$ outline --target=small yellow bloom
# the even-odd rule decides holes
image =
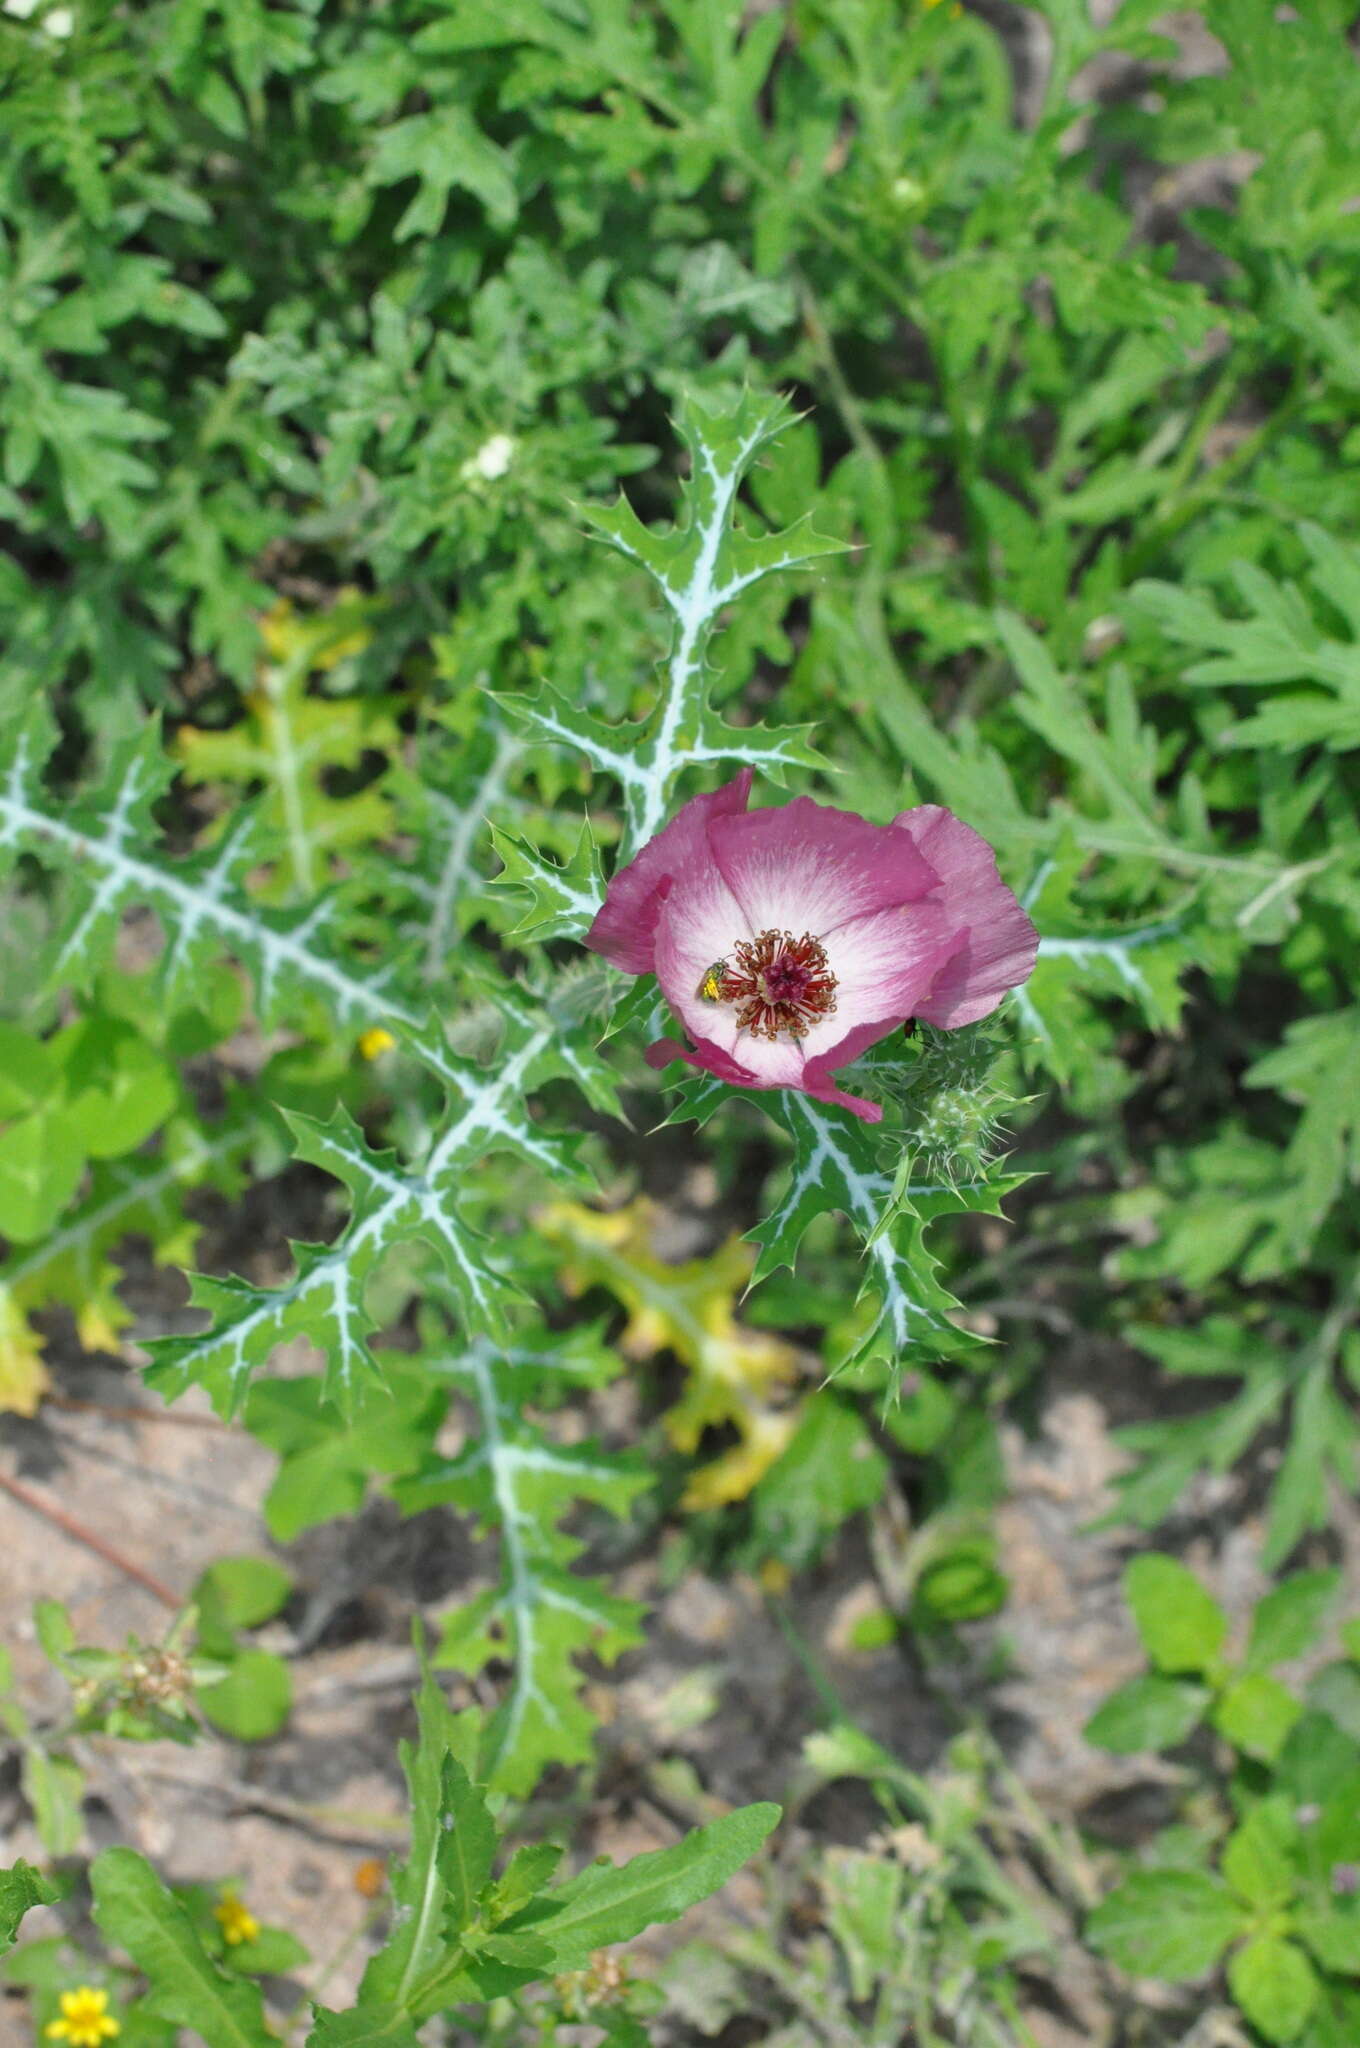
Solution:
[[[67,2041],[71,2048],[102,2048],[102,2043],[120,2034],[120,2022],[107,2012],[108,1992],[101,1988],[81,1986],[74,1990],[61,1993],[59,2000],[61,2017],[49,2023],[44,2030],[47,2038]]]
[[[213,1910],[227,1944],[232,1947],[255,1941],[260,1933],[260,1923],[239,1898],[228,1894]]]
[[[384,1028],[375,1026],[364,1031],[358,1041],[359,1051],[366,1060],[372,1061],[395,1046],[396,1041],[393,1035]]]

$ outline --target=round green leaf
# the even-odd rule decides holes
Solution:
[[[1253,1614],[1247,1656],[1248,1666],[1255,1671],[1299,1656],[1312,1645],[1338,1589],[1341,1575],[1337,1569],[1301,1571],[1285,1579],[1261,1600]]]
[[[48,1044],[8,1022],[0,1022],[0,1118],[7,1118],[43,1102],[52,1090],[54,1083],[54,1061]]]
[[[217,1599],[222,1619],[233,1628],[254,1628],[272,1618],[286,1603],[294,1586],[291,1575],[273,1559],[267,1557],[242,1556],[216,1560],[201,1576],[194,1597],[201,1601],[205,1596]]]
[[[1216,1963],[1227,1945],[1244,1930],[1244,1913],[1222,1884],[1206,1874],[1189,1870],[1136,1871],[1105,1899],[1086,1922],[1089,1940],[1131,1975],[1176,1980],[1196,1978]]]
[[[1280,1682],[1261,1673],[1249,1673],[1229,1688],[1216,1705],[1213,1718],[1218,1729],[1238,1750],[1263,1761],[1271,1761],[1278,1755],[1290,1731],[1302,1714],[1302,1706]]]
[[[1360,1901],[1353,1899],[1331,1901],[1324,1906],[1301,1909],[1295,1918],[1299,1935],[1318,1962],[1325,1968],[1343,1975],[1360,1976]]]
[[[226,1678],[198,1690],[198,1704],[205,1717],[223,1732],[241,1741],[264,1740],[276,1734],[285,1722],[291,1707],[291,1676],[285,1662],[268,1652],[249,1648],[234,1658]]]
[[[1168,1555],[1152,1552],[1134,1559],[1125,1573],[1125,1591],[1138,1631],[1153,1664],[1164,1673],[1197,1673],[1209,1671],[1217,1661],[1227,1635],[1227,1616],[1190,1571]]]
[[[1246,1945],[1229,1960],[1228,1978],[1233,1997],[1248,2020],[1272,2043],[1288,2043],[1302,2031],[1317,1999],[1319,1987],[1315,1972],[1302,1950],[1294,1942],[1263,1934]]]
[[[1133,1680],[1110,1696],[1086,1725],[1085,1738],[1094,1745],[1121,1754],[1174,1747],[1187,1738],[1203,1716],[1211,1698],[1208,1689],[1195,1681],[1152,1674]]]
[[[65,1078],[69,1096],[66,1113],[85,1151],[94,1158],[116,1158],[140,1145],[172,1112],[180,1096],[175,1074],[161,1055],[134,1030],[101,1016],[87,1019],[67,1061]]]
[[[1229,1885],[1242,1898],[1256,1907],[1278,1906],[1288,1901],[1296,1889],[1298,1874],[1296,1861],[1299,1833],[1291,1802],[1281,1795],[1265,1799],[1252,1808],[1227,1843],[1222,1859],[1222,1872]]]

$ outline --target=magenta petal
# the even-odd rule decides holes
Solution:
[[[930,900],[897,906],[852,919],[830,935],[825,944],[831,968],[837,979],[836,1011],[818,1021],[802,1043],[806,1061],[838,1066],[918,1011],[919,1004],[927,999],[960,943],[960,935],[947,910],[933,895]],[[854,1053],[842,1049],[853,1038]]]
[[[854,813],[827,807],[803,796],[777,808],[717,817],[709,824],[708,841],[721,870],[755,934],[768,929],[811,933],[824,939],[850,919],[919,900],[935,887],[939,878],[930,859],[919,850],[913,836],[889,827],[875,827]]]
[[[1039,934],[1009,887],[1000,878],[993,850],[979,834],[941,806],[924,805],[900,814],[892,828],[905,833],[940,875],[941,887],[935,898],[958,935],[956,947],[914,1014],[938,1028],[953,1028],[976,1021],[994,1011],[1007,992],[1025,982],[1034,967]]]
[[[712,1040],[702,1039],[691,1049],[671,1039],[660,1039],[647,1048],[644,1057],[652,1068],[661,1068],[678,1059],[733,1086],[761,1089],[772,1085],[742,1066]],[[870,1123],[880,1122],[883,1107],[843,1091],[829,1075],[819,1073],[813,1081],[805,1078],[793,1086],[818,1100],[846,1108]]]
[[[822,1054],[807,1060],[802,1085],[805,1091],[818,1099],[848,1108],[867,1121],[876,1123],[882,1119],[883,1107],[847,1093],[835,1081],[833,1071],[848,1064],[906,1019],[902,1015],[859,1024]]]
[[[692,1049],[673,1039],[661,1038],[646,1048],[644,1058],[653,1069],[660,1069],[678,1060],[711,1074],[728,1085],[766,1090],[772,1085],[736,1061],[729,1053],[709,1039],[702,1039]],[[821,1101],[846,1108],[870,1123],[878,1123],[884,1114],[881,1106],[842,1090],[830,1074],[820,1070],[826,1063],[817,1063],[817,1072],[810,1063],[799,1082],[786,1084]]]
[[[868,1123],[875,1124],[881,1121],[884,1113],[882,1105],[854,1095],[840,1088],[830,1076],[819,1076],[815,1081],[811,1078],[812,1072],[811,1067],[806,1072],[802,1091],[820,1102],[845,1108]]]
[[[711,1073],[721,1080],[735,1086],[758,1087],[763,1085],[755,1074],[732,1058],[724,1049],[706,1038],[701,1038],[692,1049],[674,1040],[662,1038],[648,1046],[643,1056],[649,1066],[658,1069],[679,1060]]]
[[[816,1057],[808,1059],[805,1068],[805,1083],[811,1091],[834,1085],[831,1074],[857,1058],[872,1045],[906,1021],[900,1016],[862,1024],[844,1035],[838,1042]]]
[[[608,885],[604,903],[583,942],[626,973],[641,974],[653,971],[655,927],[662,905],[676,877],[714,864],[706,837],[709,820],[745,811],[754,772],[747,767],[719,790],[692,798]]]

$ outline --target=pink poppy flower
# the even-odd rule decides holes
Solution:
[[[877,1122],[883,1109],[838,1087],[834,1072],[910,1017],[949,1029],[986,1017],[1033,969],[1038,940],[1033,924],[998,874],[993,851],[978,834],[941,806],[925,805],[902,813],[886,828],[806,798],[749,813],[750,769],[719,790],[693,798],[612,882],[584,943],[627,973],[654,973],[693,1045],[662,1039],[647,1051],[654,1067],[680,1058],[738,1087],[796,1089]]]

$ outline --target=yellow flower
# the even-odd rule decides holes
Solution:
[[[393,1035],[384,1028],[375,1026],[364,1031],[358,1041],[359,1051],[366,1060],[372,1061],[395,1046],[396,1041]]]
[[[65,2040],[73,2048],[102,2048],[103,2043],[119,2034],[121,2024],[107,2011],[108,1992],[101,1988],[81,1986],[74,1990],[61,1993],[59,2000],[61,2017],[49,2023],[44,2030],[47,2038]]]
[[[227,1944],[232,1947],[255,1941],[260,1933],[260,1923],[239,1898],[228,1894],[213,1910]]]

